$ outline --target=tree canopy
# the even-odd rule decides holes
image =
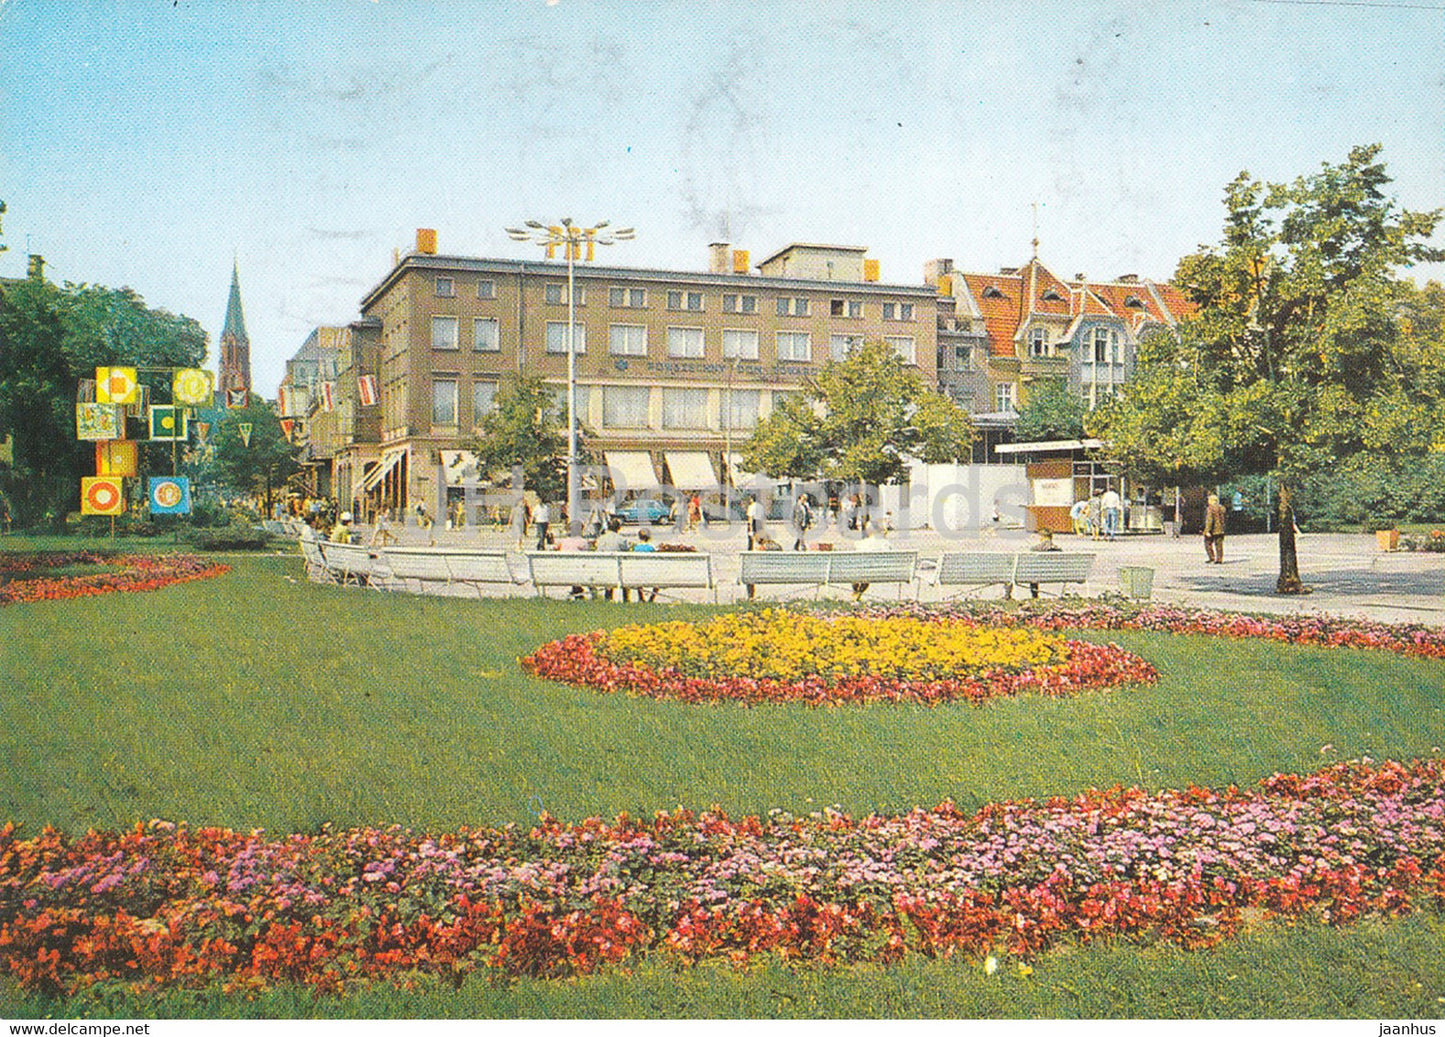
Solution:
[[[1027,400],[1018,412],[1015,430],[1016,438],[1022,442],[1033,442],[1082,438],[1085,432],[1084,423],[1088,410],[1087,404],[1075,393],[1070,391],[1064,379],[1051,379],[1036,383],[1031,387]]]
[[[554,388],[538,376],[526,376],[504,383],[499,390],[495,408],[482,419],[479,436],[468,446],[477,456],[482,469],[497,473],[520,467],[526,487],[535,491],[543,500],[557,500],[566,497],[567,446],[565,394],[560,402]],[[578,442],[579,461],[586,458],[587,429],[579,421]]]
[[[743,467],[777,478],[808,479],[817,478],[875,485],[902,477],[910,458],[934,464],[968,459],[975,433],[968,415],[947,398],[929,389],[917,371],[907,369],[893,348],[878,342],[865,342],[842,361],[828,361],[801,392],[784,395],[768,418],[760,422],[743,448]]]
[[[1137,376],[1093,424],[1114,459],[1142,478],[1203,482],[1249,474],[1269,474],[1279,485],[1280,571],[1277,587],[1282,594],[1301,591],[1294,541],[1291,489],[1305,474],[1329,468],[1365,451],[1424,452],[1439,426],[1441,399],[1439,376],[1425,377],[1431,352],[1403,330],[1400,309],[1416,289],[1396,274],[1400,267],[1445,256],[1427,243],[1442,213],[1403,211],[1385,194],[1388,176],[1376,145],[1353,148],[1345,161],[1289,183],[1263,183],[1242,172],[1226,189],[1223,238],[1180,261],[1175,279],[1198,309],[1174,334],[1155,335],[1141,345]]]
[[[264,494],[266,511],[270,512],[273,494],[300,468],[274,409],[257,395],[250,394],[245,408],[227,409],[221,421],[211,432],[211,444],[215,450],[209,473],[219,482],[239,492]],[[249,436],[243,435],[241,425],[250,425]]]

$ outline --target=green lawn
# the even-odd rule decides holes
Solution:
[[[1129,782],[1155,788],[1253,782],[1275,770],[1311,771],[1327,760],[1360,755],[1401,758],[1438,753],[1445,737],[1443,664],[1377,652],[1300,649],[1259,642],[1130,633],[1112,635],[1161,670],[1158,685],[1058,700],[1028,698],[934,708],[883,704],[834,708],[694,706],[572,689],[523,676],[516,658],[563,633],[639,620],[706,615],[708,607],[420,598],[317,586],[301,581],[300,558],[232,556],[232,574],[153,592],[0,608],[5,680],[0,686],[0,819],[72,829],[121,826],[155,817],[274,831],[395,823],[429,829],[529,821],[541,808],[563,819],[719,804],[730,812],[805,811],[836,803],[849,812],[897,811],[950,798],[964,806]],[[428,992],[419,1014],[1072,1015],[1391,1015],[1445,1012],[1439,918],[1340,930],[1270,927],[1222,949],[1188,954],[1165,948],[1093,947],[1051,956],[1032,977],[985,978],[959,962],[916,962],[891,970],[806,971],[705,969],[682,975],[646,962],[636,975]],[[409,1011],[407,995],[388,990],[313,1008],[309,993],[275,991],[248,1008],[261,1012],[377,1015]],[[245,1002],[194,1001],[200,1014],[248,1010]],[[54,1007],[62,1013],[105,1009],[79,1002]],[[165,1003],[184,1013],[189,994]]]

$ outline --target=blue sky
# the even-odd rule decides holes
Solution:
[[[1401,205],[1421,210],[1445,205],[1445,0],[1361,3],[1268,0],[990,3],[610,2],[603,0],[221,2],[0,0],[0,195],[8,204],[0,276],[23,273],[27,249],[44,255],[53,279],[133,286],[153,305],[196,317],[215,340],[222,323],[233,257],[238,260],[257,389],[269,395],[311,327],[355,319],[359,301],[422,226],[437,228],[443,253],[535,258],[536,248],[509,242],[502,228],[528,218],[635,225],[638,239],[605,252],[607,263],[703,269],[708,242],[726,238],[759,258],[794,240],[867,245],[889,281],[915,283],[931,257],[986,271],[1028,259],[1036,202],[1041,258],[1059,274],[1170,276],[1180,256],[1220,236],[1223,186],[1243,168],[1264,179],[1289,179],[1345,157],[1352,144],[1381,141]]]

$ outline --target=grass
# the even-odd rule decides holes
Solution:
[[[951,798],[963,806],[1133,782],[1151,788],[1252,783],[1274,771],[1307,771],[1338,757],[1436,755],[1445,739],[1442,664],[1379,652],[1311,650],[1260,642],[1122,632],[1110,636],[1160,669],[1158,685],[1056,700],[1029,698],[933,708],[885,704],[836,708],[695,706],[579,690],[526,677],[516,658],[562,633],[647,619],[701,617],[712,608],[591,602],[438,599],[344,590],[302,583],[299,558],[236,556],[230,575],[147,593],[11,606],[0,611],[5,680],[0,686],[0,819],[78,830],[122,826],[155,817],[274,831],[395,823],[425,829],[531,821],[541,809],[565,819],[717,804],[734,813],[804,812],[833,803],[854,814],[898,811]],[[478,984],[412,995],[380,987],[342,1002],[315,1002],[307,992],[276,990],[253,1002],[216,993],[179,994],[130,1008],[130,1014],[521,1015],[1403,1015],[1421,982],[1419,1012],[1438,1014],[1445,929],[1438,917],[1387,925],[1269,928],[1215,951],[1186,954],[1169,948],[1089,947],[1048,957],[1034,977],[983,977],[975,963],[915,962],[890,970],[701,969],[683,974],[657,964],[571,983]],[[63,1015],[109,1009],[80,999],[50,1006]]]

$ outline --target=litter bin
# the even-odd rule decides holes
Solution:
[[[1128,597],[1140,600],[1149,600],[1152,594],[1152,584],[1154,573],[1153,568],[1133,566],[1124,566],[1118,568],[1118,575],[1121,591]]]

